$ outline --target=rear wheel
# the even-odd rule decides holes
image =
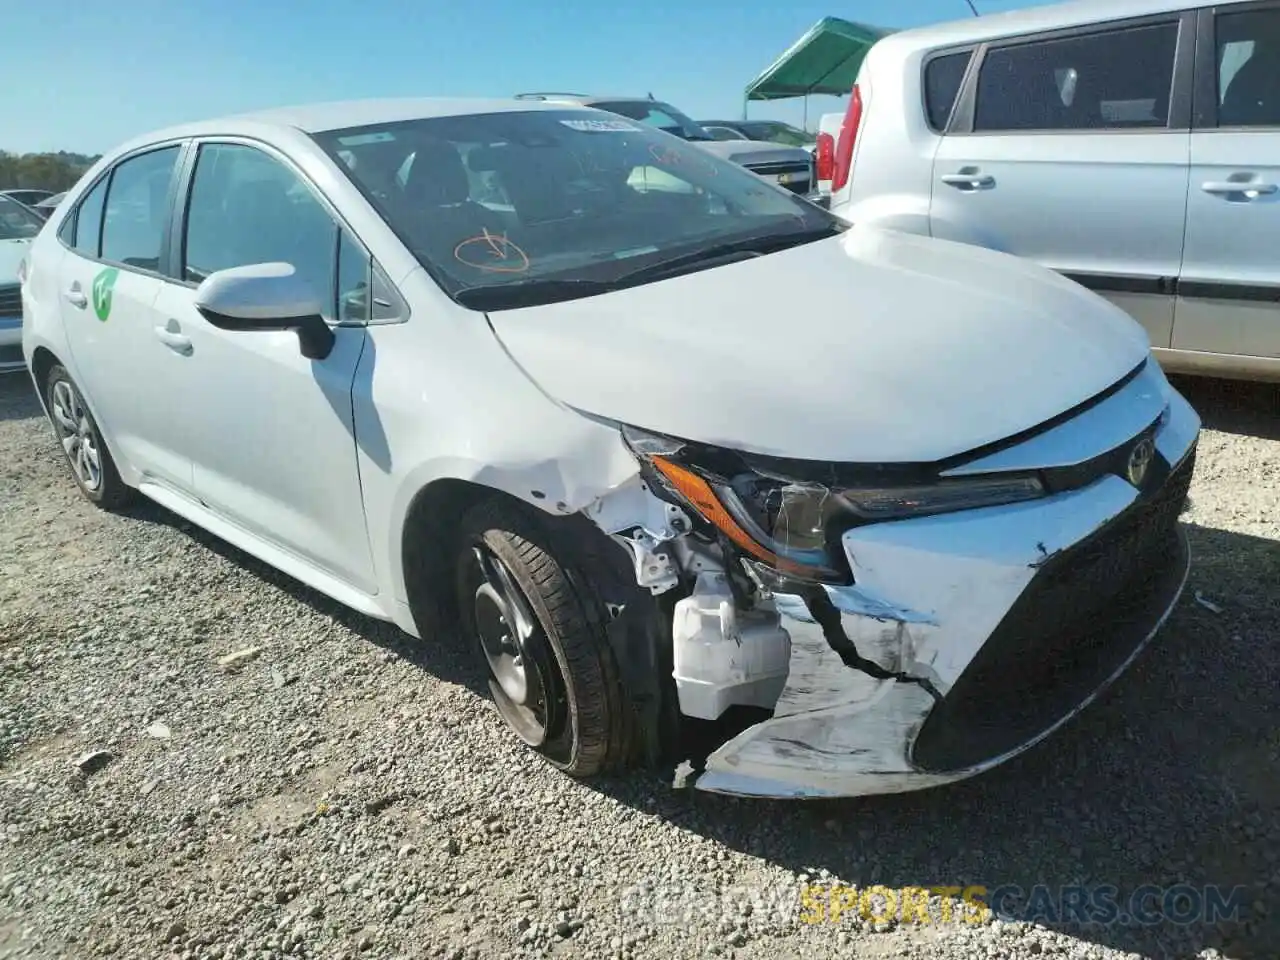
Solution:
[[[134,493],[121,479],[96,423],[79,389],[65,368],[54,364],[45,381],[45,399],[53,429],[65,455],[75,481],[86,498],[105,509],[116,509],[128,503]]]
[[[499,713],[519,738],[559,769],[580,778],[624,766],[631,760],[634,723],[604,631],[605,617],[584,570],[580,570],[564,549],[558,549],[537,518],[515,505],[490,500],[477,506],[463,519],[455,568],[458,610],[464,635],[481,656],[489,674],[489,686]]]

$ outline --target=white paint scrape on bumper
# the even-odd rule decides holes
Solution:
[[[695,784],[701,790],[748,796],[829,797],[901,792],[934,786],[978,774],[1035,745],[1080,711],[1123,672],[1160,628],[1181,595],[1189,566],[1189,552],[1178,519],[1189,483],[1200,419],[1178,394],[1169,388],[1155,441],[1167,473],[1161,485],[1142,492],[1114,474],[1037,501],[855,528],[842,537],[856,587],[801,586],[773,597],[791,641],[790,671],[772,718],[749,728],[711,754]]]

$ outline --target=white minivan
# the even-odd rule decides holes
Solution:
[[[1079,0],[890,34],[869,50],[852,93],[836,156],[832,210],[850,220],[989,247],[1033,259],[1102,294],[1141,322],[1162,365],[1170,371],[1280,380],[1280,143],[1280,1],[1224,0],[1211,5],[1165,0]]]
[[[725,742],[695,764],[698,788],[754,796],[830,796],[910,790],[970,776],[1036,744],[1093,699],[1153,637],[1181,594],[1190,561],[1179,519],[1191,479],[1200,421],[1150,358],[1143,331],[1112,304],[1026,259],[842,221],[798,195],[664,131],[600,109],[530,100],[413,100],[324,104],[193,124],[146,135],[107,153],[69,194],[32,245],[25,266],[23,355],[75,481],[92,502],[115,509],[139,493],[354,609],[428,640],[461,638],[515,737],[575,777],[688,755],[695,721],[721,721]]]

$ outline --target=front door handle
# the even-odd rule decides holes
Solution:
[[[189,355],[193,348],[191,339],[174,329],[175,325],[169,326],[156,326],[153,331],[159,340],[174,351],[184,355]]]
[[[992,189],[995,185],[995,180],[993,176],[967,172],[961,172],[953,174],[946,174],[941,177],[942,183],[964,190]]]
[[[80,288],[78,284],[73,284],[64,294],[67,301],[77,308],[82,309],[86,307],[88,303],[88,298]]]
[[[1212,181],[1203,183],[1201,188],[1204,192],[1216,195],[1242,195],[1249,199],[1253,199],[1259,196],[1275,194],[1279,188],[1276,184],[1244,180],[1238,181],[1224,181],[1220,182]]]

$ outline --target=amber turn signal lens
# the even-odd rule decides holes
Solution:
[[[704,518],[714,525],[739,547],[771,565],[779,566],[779,558],[754,540],[734,519],[727,511],[706,481],[696,474],[660,456],[652,456],[651,461],[677,492],[696,508]]]

